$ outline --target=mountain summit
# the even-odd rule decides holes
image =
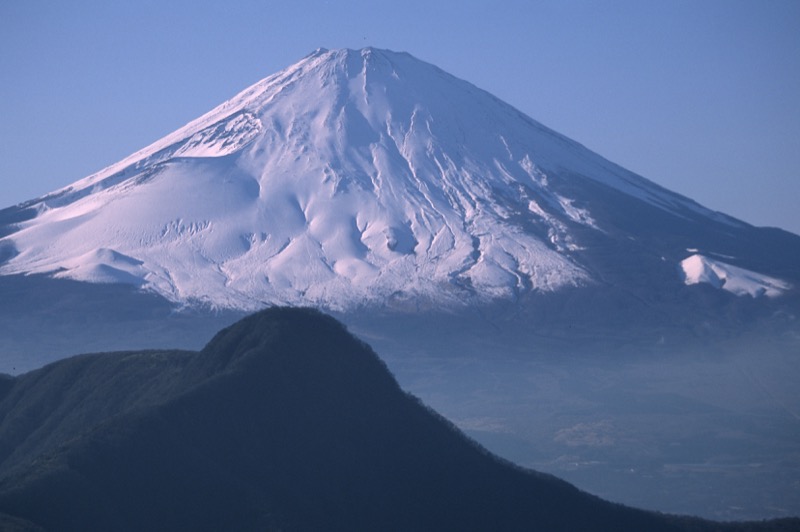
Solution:
[[[778,296],[800,281],[800,238],[782,231],[758,229],[704,207],[621,168],[533,120],[489,94],[407,54],[369,48],[357,51],[320,49],[290,67],[259,82],[184,127],[114,165],[43,197],[0,212],[0,275],[40,273],[82,281],[130,283],[180,304],[205,304],[220,308],[255,309],[267,304],[308,304],[333,309],[414,302],[445,306],[498,299],[506,300],[590,285],[669,287],[703,282],[739,294]]]

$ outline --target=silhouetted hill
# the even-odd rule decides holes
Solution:
[[[220,332],[201,352],[149,351],[78,356],[0,383],[0,512],[0,524],[27,530],[137,530],[721,530],[798,528],[797,520],[737,526],[658,515],[605,502],[551,476],[527,471],[496,459],[461,434],[452,425],[404,392],[371,349],[348,333],[340,323],[311,309],[273,309],[257,313]]]

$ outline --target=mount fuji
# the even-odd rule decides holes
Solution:
[[[95,283],[124,283],[161,296],[179,306],[253,310],[271,304],[309,305],[340,311],[368,308],[454,308],[496,301],[519,301],[534,295],[595,286],[650,293],[700,283],[740,295],[776,297],[794,290],[800,280],[800,237],[775,229],[758,229],[671,192],[608,161],[477,88],[407,54],[367,48],[359,51],[319,49],[294,65],[259,82],[184,127],[110,167],[43,197],[0,211],[0,275],[35,274]]]

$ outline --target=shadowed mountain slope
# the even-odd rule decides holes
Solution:
[[[61,361],[0,384],[0,509],[9,523],[25,529],[25,520],[51,530],[693,530],[740,529],[698,520],[672,518],[607,503],[553,477],[520,469],[493,457],[458,432],[452,425],[404,392],[374,353],[333,319],[312,310],[275,308],[253,315],[220,332],[201,352],[155,351],[85,355]],[[796,520],[766,524],[764,529],[797,526]]]

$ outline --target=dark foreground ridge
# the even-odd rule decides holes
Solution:
[[[273,308],[248,317],[221,332],[201,351],[149,351],[83,355],[57,362],[19,377],[0,380],[0,528],[7,530],[542,530],[798,530],[799,520],[724,525],[690,518],[674,518],[605,502],[553,477],[521,469],[497,459],[463,436],[457,429],[402,390],[377,356],[338,322],[314,310]]]

